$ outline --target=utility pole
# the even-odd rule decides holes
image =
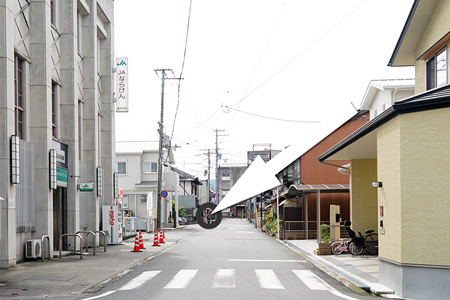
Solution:
[[[208,156],[208,162],[207,177],[208,175],[207,184],[207,191],[209,196],[208,197],[208,202],[212,201],[211,200],[210,185],[210,168],[211,162],[210,157],[211,153],[211,149],[202,149],[199,151],[207,151],[206,155]]]
[[[219,156],[219,152],[218,143],[219,132],[223,132],[225,130],[221,130],[215,129],[216,135],[216,147],[215,151],[216,157],[216,161],[215,180],[215,188],[217,203],[218,205],[221,199],[221,193],[219,193],[219,182],[218,178],[219,168],[218,162],[220,154]],[[225,135],[219,135],[222,136],[227,136]]]
[[[161,211],[162,205],[161,201],[162,181],[162,167],[163,161],[162,163],[163,153],[163,144],[164,134],[163,130],[164,112],[164,94],[165,80],[169,80],[173,79],[178,80],[182,80],[182,78],[168,78],[165,71],[170,71],[174,76],[172,69],[154,69],[157,75],[160,71],[162,76],[161,93],[161,113],[159,125],[159,141],[158,174],[157,197],[157,217],[156,228],[157,230],[161,229]],[[167,150],[170,152],[170,149]]]

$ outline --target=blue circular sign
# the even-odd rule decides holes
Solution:
[[[162,190],[160,194],[163,198],[167,197],[168,196],[168,192],[166,190]]]
[[[213,194],[212,193],[211,198],[215,198],[216,196],[217,195]]]

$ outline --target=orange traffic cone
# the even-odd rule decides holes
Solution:
[[[164,242],[165,240],[165,232],[163,227],[162,229],[163,234]]]
[[[143,239],[141,231],[139,229],[139,245],[140,249],[145,249],[143,242]]]
[[[160,246],[158,242],[158,232],[156,229],[154,237],[154,241],[153,246]]]
[[[139,242],[139,238],[138,234],[136,234],[135,241],[134,250],[130,251],[133,252],[143,252],[140,249]]]
[[[160,234],[159,243],[162,244],[160,243],[165,243],[163,233],[163,229],[160,230]]]

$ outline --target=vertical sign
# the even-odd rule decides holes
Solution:
[[[128,58],[116,58],[116,112],[128,112]]]

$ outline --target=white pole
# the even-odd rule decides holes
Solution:
[[[279,239],[280,226],[279,225],[279,196],[278,187],[276,188],[277,192],[277,229],[278,227],[277,234],[277,239]]]

